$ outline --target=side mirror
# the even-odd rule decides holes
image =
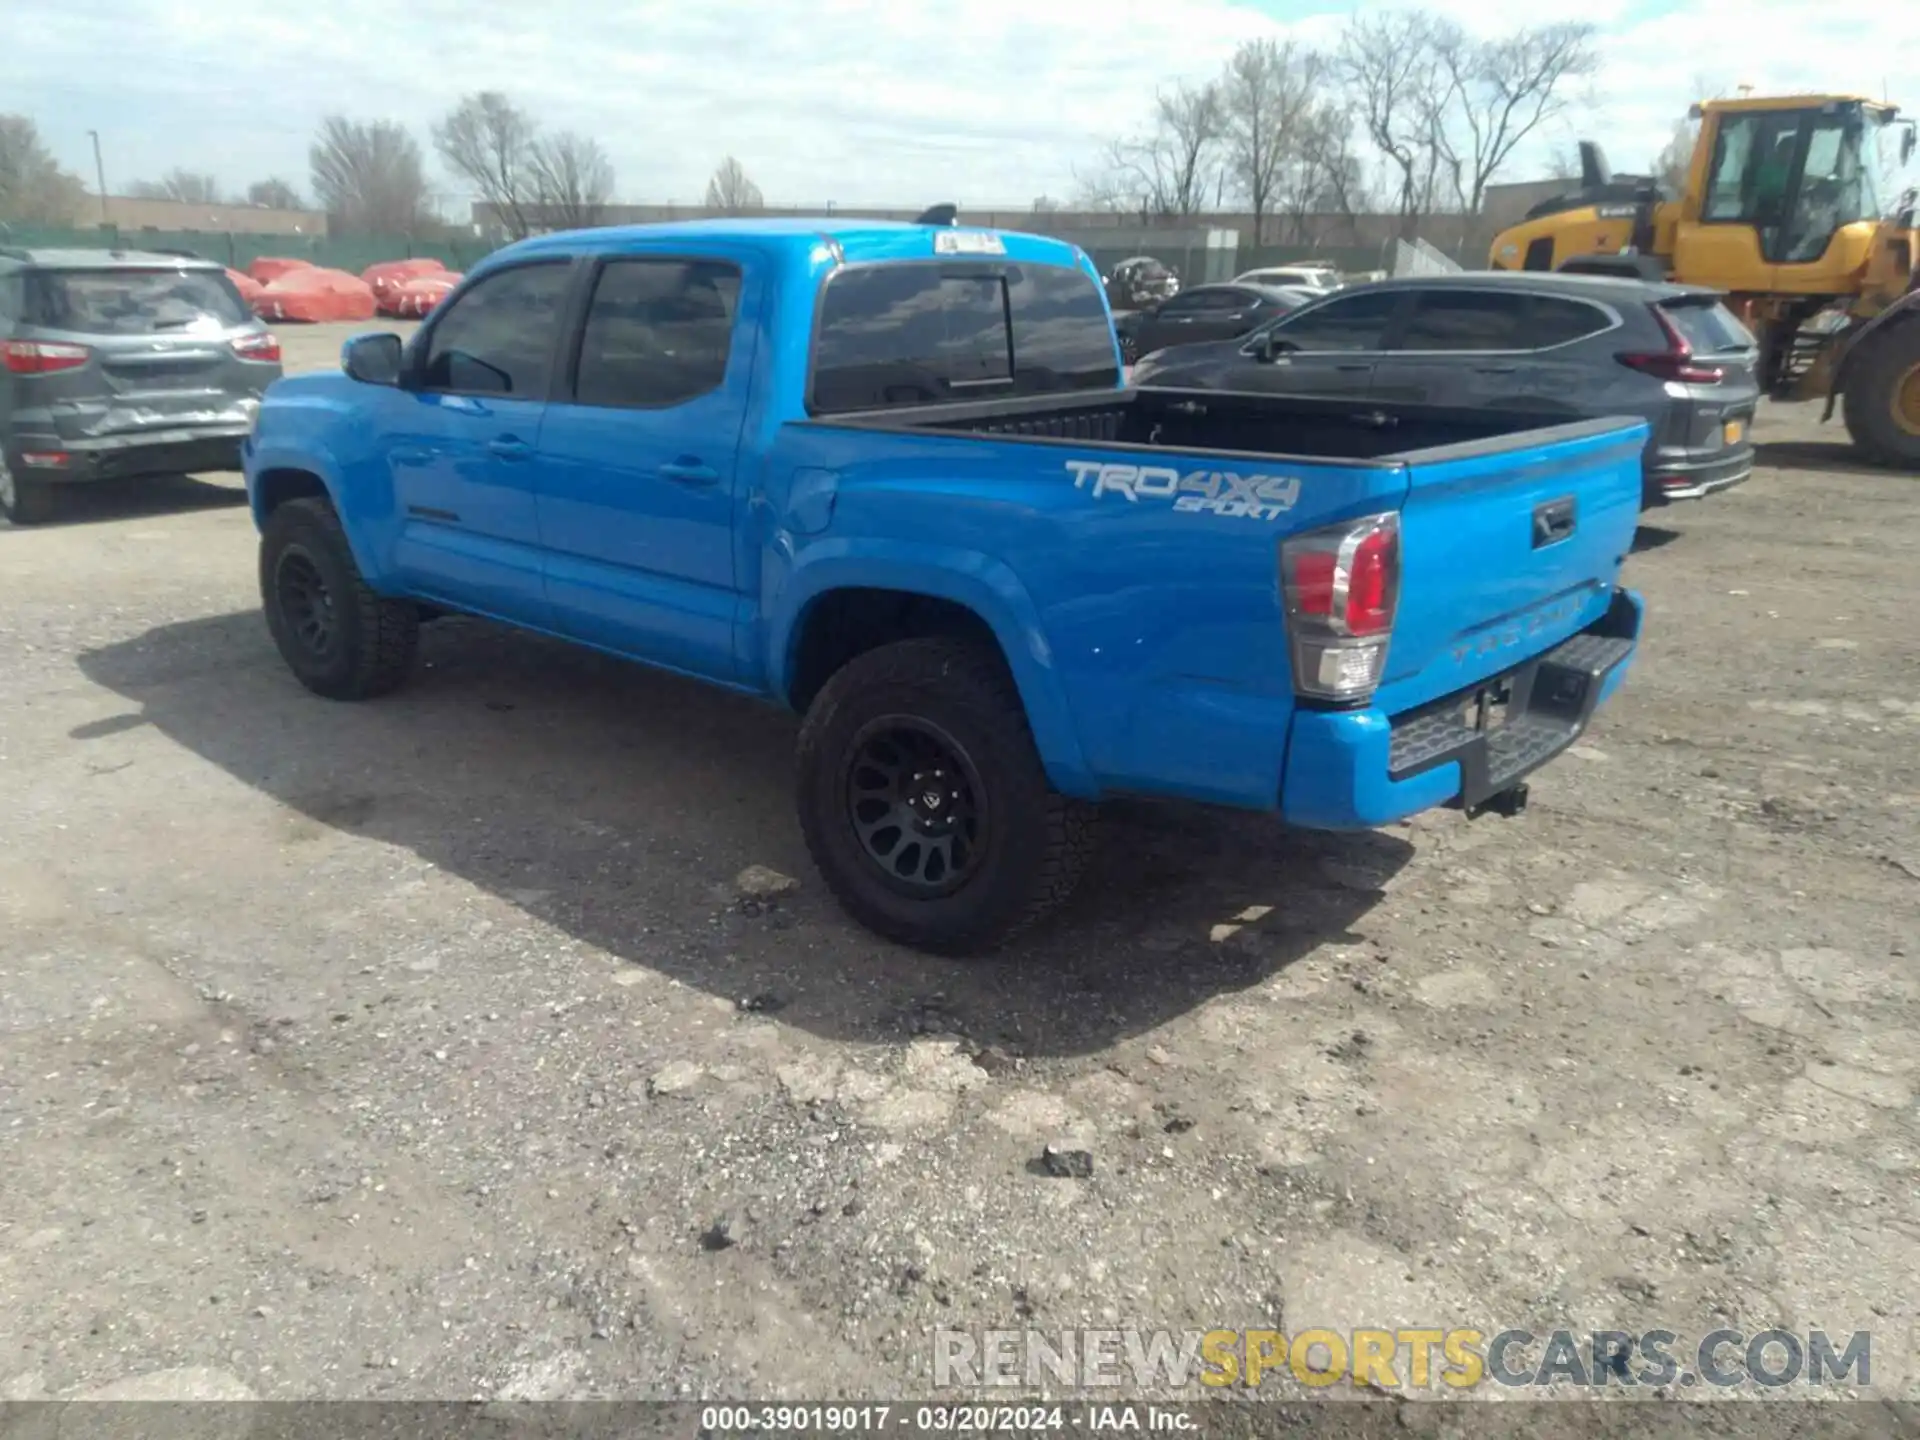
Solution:
[[[390,333],[359,335],[347,341],[342,348],[342,368],[349,377],[359,382],[374,385],[397,386],[401,375],[403,348],[400,336]]]
[[[1256,359],[1263,363],[1270,363],[1295,348],[1292,344],[1269,329],[1256,336],[1253,353]]]

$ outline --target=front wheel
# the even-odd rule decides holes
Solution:
[[[1032,925],[1067,897],[1082,872],[1093,841],[1093,808],[1050,789],[1013,682],[998,651],[980,642],[947,638],[900,641],[860,655],[829,680],[809,711],[798,744],[798,809],[808,848],[828,887],[856,921],[887,938],[932,952],[958,954],[987,950]]]
[[[331,700],[371,699],[397,689],[409,675],[417,649],[419,617],[413,604],[380,596],[367,585],[357,566],[337,515],[324,499],[300,499],[287,502],[270,514],[260,545],[259,578],[267,625],[288,667],[308,690]]]
[[[1867,349],[1850,365],[1843,397],[1843,414],[1850,436],[1869,456],[1883,463],[1904,468],[1920,468],[1920,319],[1906,321],[1882,336],[1870,337]]]

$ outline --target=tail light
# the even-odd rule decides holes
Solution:
[[[282,348],[276,337],[270,333],[242,336],[232,342],[232,349],[243,360],[264,363],[279,363],[282,359]]]
[[[1280,550],[1281,577],[1296,692],[1306,697],[1351,702],[1370,696],[1383,675],[1390,633],[1396,615],[1401,569],[1399,514],[1389,511],[1283,540]]]
[[[1623,364],[1664,381],[1712,385],[1725,379],[1725,369],[1696,360],[1691,347],[1667,314],[1656,305],[1649,309],[1668,339],[1668,349],[1656,352],[1631,352],[1619,354],[1617,358]]]
[[[68,344],[11,340],[0,344],[0,355],[9,374],[36,375],[62,372],[84,367],[92,354],[87,346]]]

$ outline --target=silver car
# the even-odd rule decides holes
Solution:
[[[221,266],[205,260],[133,251],[0,248],[0,511],[16,526],[50,518],[61,486],[93,480],[239,468],[240,445],[250,431],[264,389],[282,374],[280,345],[246,305]]]

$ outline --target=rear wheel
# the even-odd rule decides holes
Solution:
[[[259,574],[263,606],[270,631],[287,665],[307,688],[326,698],[344,700],[372,699],[397,689],[409,674],[417,648],[419,618],[413,604],[381,597],[366,584],[355,563],[339,519],[326,500],[309,498],[285,502],[269,516],[261,540]]]
[[[1083,869],[1092,844],[1092,807],[1054,793],[1048,784],[1014,684],[998,652],[976,641],[929,637],[892,643],[858,656],[829,680],[808,712],[798,747],[799,816],[810,852],[830,890],[855,920],[889,939],[939,953],[966,953],[988,949],[1030,926],[1067,897]]]
[[[22,478],[11,467],[4,450],[0,450],[0,511],[11,524],[24,526],[42,523],[52,516],[54,508],[53,487],[42,482]]]
[[[1914,319],[1869,340],[1867,348],[1849,365],[1842,408],[1849,434],[1865,453],[1884,464],[1909,469],[1920,468],[1920,319]]]

